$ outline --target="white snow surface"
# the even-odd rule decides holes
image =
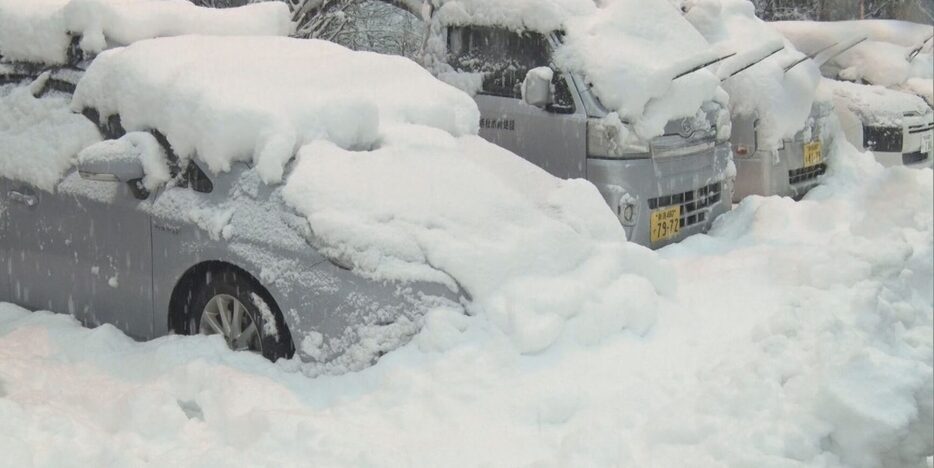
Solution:
[[[903,22],[854,21],[833,23],[813,22],[781,22],[771,23],[801,50],[811,53],[835,42],[845,42],[856,38],[867,37],[867,41],[858,44],[851,49],[832,58],[825,67],[839,75],[832,77],[855,81],[864,80],[873,84],[889,87],[903,85],[908,79],[917,77],[930,78],[932,53],[930,42],[911,63],[907,59],[910,50],[934,33],[934,26]]]
[[[412,343],[383,357],[375,366],[355,373],[307,378],[295,361],[270,364],[254,354],[229,352],[221,338],[167,336],[147,343],[134,342],[108,325],[87,330],[68,317],[0,304],[0,449],[10,466],[220,466],[224,465],[321,466],[601,466],[924,467],[934,450],[934,321],[934,193],[931,169],[881,168],[869,154],[861,154],[836,137],[830,175],[801,202],[775,197],[750,197],[721,219],[709,235],[698,235],[646,257],[659,257],[673,268],[663,279],[679,285],[675,293],[658,301],[658,321],[649,334],[613,333],[598,344],[557,346],[536,355],[521,355],[488,316],[437,312]],[[525,291],[526,299],[550,294],[546,289]],[[625,295],[627,286],[609,286]]]
[[[82,149],[77,156],[77,162],[112,161],[129,158],[139,160],[143,168],[144,176],[142,180],[143,185],[146,189],[151,191],[170,180],[171,176],[165,151],[153,135],[145,132],[130,132],[118,139],[102,141]]]
[[[549,33],[562,28],[567,18],[575,16],[590,15],[596,11],[594,0],[512,0],[508,1],[496,0],[428,0],[435,9],[436,18],[446,25],[467,25],[498,26],[516,30],[530,30],[542,33]]]
[[[41,98],[36,98],[33,94],[34,86],[11,85],[0,86],[0,173],[10,179],[29,183],[46,191],[53,191],[56,184],[72,165],[76,155],[81,149],[101,139],[96,126],[82,115],[73,114],[69,109],[69,96],[52,92]],[[41,84],[41,80],[33,84]]]
[[[896,44],[907,47],[914,46],[934,34],[934,25],[917,23],[899,20],[885,20],[872,19],[868,20],[859,20],[828,22],[808,21],[780,21],[771,23],[779,30],[794,41],[800,40],[812,43],[819,48],[834,42],[842,42],[858,37],[867,37],[871,40]]]
[[[369,276],[379,279],[435,281],[462,287],[471,298],[470,313],[487,316],[525,353],[540,352],[561,341],[592,344],[624,328],[642,334],[654,323],[659,293],[668,293],[674,285],[662,279],[670,272],[646,249],[627,242],[621,226],[593,185],[583,180],[562,180],[475,135],[457,138],[437,129],[412,125],[386,129],[380,149],[351,152],[324,140],[304,146],[283,191],[284,200],[308,218],[318,249]]]
[[[221,9],[198,7],[185,0],[0,0],[0,55],[9,60],[58,64],[65,62],[71,35],[81,35],[80,47],[86,52],[98,53],[106,48],[130,44],[142,39],[189,34],[232,35],[288,35],[292,29],[288,7],[283,2],[263,2],[235,8]]]
[[[820,88],[824,92],[829,94],[837,107],[845,107],[860,117],[863,122],[873,125],[901,127],[906,112],[921,115],[929,114],[932,110],[923,99],[916,95],[879,86],[862,84],[826,79],[821,80]]]
[[[157,129],[165,134],[174,151],[183,159],[198,155],[213,172],[227,171],[234,160],[254,162],[266,183],[281,181],[284,167],[302,144],[323,139],[349,149],[366,149],[379,145],[380,127],[404,122],[435,127],[457,136],[477,133],[480,115],[472,98],[432,77],[429,73],[407,58],[353,51],[325,41],[270,37],[235,37],[181,36],[139,42],[124,48],[105,51],[90,66],[74,92],[73,109],[94,108],[103,116],[119,114],[124,128],[133,132]]]
[[[813,61],[808,60],[785,72],[784,68],[805,56],[767,23],[756,17],[754,5],[747,0],[681,0],[681,8],[687,20],[713,45],[719,48],[723,53],[736,52],[736,57],[723,61],[717,72],[721,78],[728,78],[730,74],[780,48],[785,48],[776,54],[726,80],[722,85],[730,97],[730,104],[733,115],[758,116],[757,137],[761,147],[775,147],[782,139],[792,138],[803,128],[811,112],[821,72]]]

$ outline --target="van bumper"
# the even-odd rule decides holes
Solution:
[[[679,241],[691,235],[706,232],[717,217],[731,209],[734,179],[729,172],[729,166],[732,156],[729,143],[721,143],[705,151],[681,156],[638,159],[608,159],[588,158],[588,179],[595,184],[624,227],[629,240],[651,248],[659,248]],[[680,231],[673,237],[652,241],[651,230],[651,215],[653,211],[677,205],[681,207]]]

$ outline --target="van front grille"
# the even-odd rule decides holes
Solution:
[[[648,204],[651,210],[673,206],[680,205],[681,209],[680,227],[684,228],[705,222],[708,218],[709,209],[721,200],[722,184],[718,182],[696,189],[681,193],[649,199]]]
[[[902,159],[904,165],[916,164],[924,161],[929,158],[929,153],[919,152],[907,153],[903,154]]]
[[[813,166],[791,170],[789,171],[789,183],[792,185],[817,179],[825,173],[827,168],[826,164],[821,163]]]

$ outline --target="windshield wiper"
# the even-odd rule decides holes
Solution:
[[[694,67],[686,71],[681,73],[673,78],[672,81],[676,80],[682,77],[702,69],[714,64],[735,56],[737,54],[734,52],[732,53],[721,57],[704,63]]]
[[[832,59],[838,56],[851,49],[857,45],[868,40],[868,37],[864,36],[855,40],[851,40],[851,42],[833,53],[819,61],[817,65],[822,66]]]
[[[784,49],[784,44],[763,56],[757,59],[737,70],[733,72],[728,76],[722,79],[721,82],[725,81],[735,76],[744,71],[776,54]]]
[[[820,54],[838,45],[840,42],[833,42],[833,43],[820,49],[797,60],[784,67],[784,72],[786,73],[798,65],[808,60],[814,59],[816,57]]]
[[[934,34],[933,34],[923,41],[909,52],[907,56],[907,61],[910,62],[922,51],[927,42],[934,38]]]

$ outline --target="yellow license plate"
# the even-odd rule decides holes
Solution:
[[[650,235],[652,243],[668,239],[677,235],[680,229],[680,223],[681,207],[679,205],[652,211],[650,219]]]
[[[804,144],[804,167],[810,167],[822,163],[822,146],[820,141]]]

